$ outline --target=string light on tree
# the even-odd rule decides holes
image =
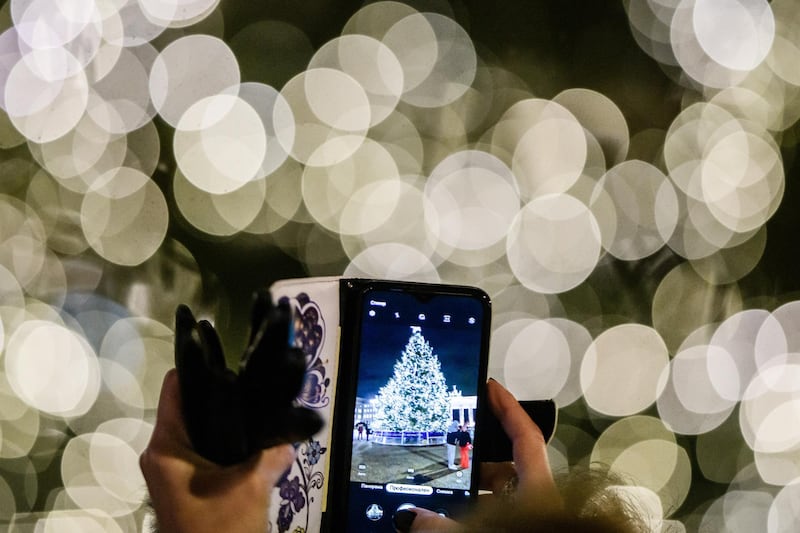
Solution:
[[[450,395],[439,359],[428,342],[423,336],[419,326],[411,326],[412,333],[400,357],[395,363],[392,377],[380,390],[378,396],[378,408],[375,425],[377,429],[389,431],[445,431],[450,417]]]

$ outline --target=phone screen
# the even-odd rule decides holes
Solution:
[[[349,443],[349,469],[347,489],[347,532],[392,532],[392,514],[404,506],[421,506],[448,516],[457,516],[477,493],[477,474],[473,459],[475,425],[478,409],[482,405],[488,355],[489,309],[488,297],[480,290],[461,287],[403,284],[389,288],[379,285],[365,288],[359,299],[360,320],[357,333],[354,398],[351,421],[345,433]]]

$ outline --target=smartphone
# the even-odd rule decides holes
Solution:
[[[475,287],[351,279],[342,281],[343,317],[339,372],[333,448],[333,461],[326,519],[330,531],[366,533],[395,532],[391,519],[397,510],[409,506],[423,507],[456,518],[468,509],[477,493],[479,440],[475,438],[476,421],[485,407],[485,394],[491,313],[489,295]]]

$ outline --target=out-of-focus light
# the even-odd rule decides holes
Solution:
[[[733,490],[726,493],[714,501],[704,514],[699,526],[700,530],[715,531],[724,531],[734,533],[744,533],[754,531],[775,531],[767,528],[767,517],[773,501],[772,495],[765,491],[737,491]]]
[[[570,320],[555,318],[542,319],[528,318],[516,318],[503,323],[492,331],[488,374],[507,386],[521,399],[553,399],[559,407],[564,407],[574,402],[583,395],[580,380],[580,368],[585,353],[592,341],[591,336],[584,326]],[[530,335],[539,333],[546,334],[543,339],[529,339]],[[531,378],[531,372],[539,376]]]
[[[520,282],[531,290],[546,293],[560,293],[575,287],[585,280],[596,266],[601,250],[599,227],[590,210],[578,200],[568,194],[553,194],[539,197],[525,205],[512,223],[507,239],[507,255],[512,271]]]
[[[15,393],[8,382],[5,372],[0,372],[0,424],[0,457],[4,459],[26,457],[34,446],[42,427],[39,412],[28,405]],[[2,346],[0,342],[0,351],[2,351]]]
[[[676,441],[675,436],[656,418],[644,416],[631,416],[620,420],[608,427],[598,438],[591,454],[591,461],[609,466],[612,472],[632,481],[634,485],[643,487],[657,494],[661,502],[662,507],[668,514],[683,502],[690,488],[692,473],[688,454]]]
[[[800,481],[796,481],[782,488],[775,497],[769,510],[767,520],[768,531],[778,533],[790,533],[796,528],[797,522],[800,518],[800,509],[798,509],[797,502],[800,501]]]
[[[714,285],[723,285],[737,282],[754,270],[761,260],[765,251],[767,242],[767,234],[766,227],[762,227],[750,238],[741,244],[722,249],[708,256],[691,261],[692,268],[708,283]]]
[[[67,417],[81,415],[89,409],[96,399],[100,384],[100,373],[95,353],[82,337],[65,327],[42,320],[30,320],[19,326],[9,338],[5,356],[5,371],[10,384],[15,393],[29,405],[51,415]]]
[[[369,100],[363,88],[354,78],[340,71],[328,68],[309,70],[297,75],[286,83],[281,91],[295,119],[295,134],[293,146],[284,146],[296,160],[309,166],[322,167],[340,163],[352,155],[362,144],[371,121]]]
[[[149,176],[153,175],[156,170],[161,154],[160,140],[158,132],[152,120],[142,127],[127,134],[126,139],[127,149],[123,163],[119,166],[124,166],[136,169],[144,174]]]
[[[238,92],[241,99],[252,107],[261,120],[266,138],[266,151],[260,167],[255,175],[259,178],[268,176],[282,165],[287,159],[294,141],[295,129],[295,124],[291,109],[286,101],[277,90],[270,86],[260,83],[248,82],[240,85]]]
[[[60,185],[71,191],[83,194],[98,180],[100,176],[121,166],[125,159],[127,147],[127,136],[112,134],[99,126],[90,116],[84,115],[78,123],[64,136],[46,143],[30,144],[31,154],[36,162],[56,179]]]
[[[92,514],[73,510],[54,510],[35,520],[36,530],[45,533],[123,533],[123,530],[112,517],[94,508]]]
[[[0,195],[0,264],[11,268],[10,272],[20,286],[24,287],[33,282],[40,273],[44,267],[46,252],[46,236],[41,221],[29,207],[19,200],[10,196]]]
[[[768,0],[750,0],[746,2],[739,0],[692,0],[692,27],[696,34],[698,42],[708,56],[716,62],[729,69],[743,71],[753,70],[764,60],[772,45],[775,32],[775,21]]]
[[[747,311],[737,284],[758,267],[766,250],[767,224],[785,198],[784,150],[795,140],[786,131],[800,119],[800,20],[795,0],[648,0],[623,2],[635,43],[663,66],[682,109],[668,128],[630,132],[623,111],[607,95],[585,88],[564,89],[549,100],[536,97],[520,75],[497,66],[498,58],[474,43],[447,3],[425,4],[425,12],[400,2],[378,1],[357,10],[337,37],[317,47],[302,29],[280,21],[254,20],[226,42],[219,0],[11,1],[0,12],[12,25],[0,37],[0,292],[0,471],[0,520],[21,531],[139,531],[144,513],[136,457],[146,442],[164,373],[173,365],[172,313],[177,302],[195,299],[201,279],[196,261],[164,236],[175,205],[193,234],[270,243],[300,261],[307,274],[397,278],[476,285],[491,293],[495,312],[489,371],[522,398],[553,397],[575,424],[561,422],[549,453],[554,468],[600,460],[640,485],[618,490],[631,501],[640,500],[654,530],[686,531],[682,524],[666,519],[703,480],[728,485],[727,494],[712,502],[692,496],[695,511],[679,509],[689,526],[732,531],[795,531],[800,438],[796,430],[800,304],[778,293],[755,301],[747,281]],[[607,279],[647,265],[652,301],[608,291]],[[39,485],[54,457],[62,457],[62,486]],[[698,473],[695,477],[674,433],[695,446]],[[173,147],[177,170],[161,155],[161,145]],[[646,315],[649,303],[654,329],[631,323]],[[660,420],[635,415],[655,403]],[[556,93],[563,79],[556,76],[545,92]],[[122,305],[92,299],[96,290]],[[551,71],[535,59],[525,66]],[[683,261],[664,275],[662,265]]]
[[[435,266],[428,256],[405,244],[391,243],[383,243],[368,247],[351,260],[344,272],[345,276],[357,277],[361,276],[391,279],[406,279],[433,283],[441,281]]]
[[[677,196],[673,187],[665,175],[653,165],[635,160],[622,163],[610,169],[598,183],[597,187],[606,193],[613,204],[616,214],[616,225],[613,242],[606,249],[615,257],[625,260],[637,260],[651,255],[663,247],[671,237],[677,225],[679,210]]]
[[[728,484],[732,482],[744,468],[752,464],[753,460],[753,453],[742,440],[737,417],[729,416],[722,424],[710,431],[698,435],[695,445],[697,463],[700,471],[705,478],[716,483]]]
[[[800,57],[800,48],[797,41],[798,31],[798,13],[794,4],[791,0],[773,0],[770,5],[775,19],[775,39],[766,60],[770,68],[775,74],[788,83],[796,86],[800,86],[800,74],[797,69],[792,67]]]
[[[573,114],[578,120],[599,142],[603,150],[604,160],[609,167],[617,165],[626,159],[630,143],[630,132],[624,115],[617,105],[609,98],[601,93],[592,90],[575,88],[562,91],[553,98],[553,102],[561,105]]]
[[[183,217],[195,228],[209,235],[224,236],[229,236],[241,231],[251,224],[260,211],[265,199],[265,185],[264,180],[258,180],[252,181],[229,192],[221,194],[214,194],[196,187],[178,168],[174,176],[173,183],[173,190],[176,204]]]
[[[309,64],[309,69],[323,68],[340,70],[355,79],[364,90],[370,104],[370,127],[380,123],[394,111],[400,99],[404,84],[404,74],[401,64],[390,48],[376,39],[361,35],[346,35],[328,42],[315,53]]]
[[[796,328],[800,321],[800,301],[794,301],[785,304],[774,310],[769,318],[765,319],[758,332],[754,344],[756,364],[760,367],[764,367],[775,360],[784,362],[788,361],[789,354],[800,353],[800,329]]]
[[[366,233],[382,225],[393,212],[397,205],[400,189],[396,183],[399,179],[398,169],[390,153],[379,143],[366,139],[349,158],[325,167],[307,166],[303,174],[302,183],[303,200],[309,213],[317,223],[330,230],[347,235]],[[374,205],[370,203],[370,195],[375,201]]]
[[[437,235],[442,242],[456,249],[477,250],[496,244],[505,238],[520,207],[519,191],[514,177],[508,167],[496,157],[482,151],[463,151],[451,155],[437,165],[426,180],[424,192],[428,207],[436,211]]]
[[[380,40],[393,25],[408,16],[419,13],[412,7],[404,3],[395,1],[378,1],[364,6],[351,16],[342,29],[342,35],[359,34],[370,36]]]
[[[100,256],[114,264],[131,266],[140,264],[152,256],[161,245],[166,235],[169,217],[167,204],[163,194],[155,183],[136,169],[121,167],[104,175],[85,196],[81,208],[81,224],[86,241]]]
[[[244,231],[255,234],[265,234],[274,232],[283,227],[291,220],[295,220],[301,210],[302,202],[301,182],[302,168],[295,160],[289,159],[266,179],[265,186],[265,201],[262,205],[261,210]]]
[[[149,85],[150,97],[160,116],[169,124],[176,127],[186,111],[205,98],[217,96],[240,83],[240,74],[238,64],[235,57],[225,42],[217,38],[203,35],[192,35],[177,39],[164,48],[154,61],[150,73]],[[192,59],[198,57],[203,57],[202,65]]]
[[[670,45],[670,23],[676,7],[677,2],[672,2],[623,0],[633,37],[641,49],[657,61],[663,64],[673,66],[679,65]]]
[[[709,362],[708,371],[711,378],[711,384],[719,395],[728,400],[735,401],[742,399],[745,389],[758,371],[757,361],[755,355],[755,344],[758,333],[770,315],[767,311],[752,309],[737,313],[725,319],[716,329],[709,344],[720,348],[729,356],[724,358],[726,364],[722,364],[722,359],[717,365]],[[735,367],[731,368],[731,362]]]
[[[492,139],[496,155],[509,162],[518,181],[523,199],[528,200],[545,194],[565,192],[580,176],[586,163],[587,149],[584,129],[574,116],[565,107],[551,101],[536,99],[528,99],[515,104],[503,114],[494,129]]]
[[[181,117],[176,127],[173,145],[176,161],[183,174],[195,187],[213,194],[222,194],[235,191],[258,176],[266,155],[267,139],[263,121],[252,106],[237,96],[221,94],[207,97],[192,104]]]
[[[764,95],[758,93],[749,87],[734,86],[721,90],[709,99],[709,103],[723,108],[738,118],[748,120],[757,124],[765,130],[773,128],[780,109]]]
[[[198,22],[207,16],[212,10],[216,8],[220,0],[140,0],[140,6],[148,18],[168,27],[184,27]]]
[[[559,329],[564,336],[569,346],[569,371],[566,382],[553,398],[556,404],[561,407],[565,407],[578,400],[583,394],[580,379],[580,371],[585,353],[592,341],[589,331],[581,324],[571,320],[560,318],[551,318],[546,321]]]
[[[658,399],[658,408],[661,419],[676,433],[689,434],[700,434],[708,432],[723,423],[734,409],[736,402],[722,395],[715,386],[715,380],[728,389],[739,386],[739,377],[736,365],[728,352],[721,348],[707,345],[693,345],[678,352],[671,360],[664,390]]]
[[[92,86],[94,98],[90,98],[87,108],[87,112],[97,125],[109,132],[118,134],[130,132],[142,127],[151,121],[156,112],[150,98],[149,75],[158,55],[157,51],[150,43],[131,48],[122,48],[108,72]]]
[[[84,70],[74,57],[66,51],[45,52],[34,50],[21,58],[14,66],[8,76],[5,87],[5,108],[14,126],[27,138],[37,143],[50,142],[66,134],[79,122],[87,107],[89,95],[89,86]]]
[[[464,29],[449,17],[433,13],[414,13],[398,21],[387,31],[382,40],[396,55],[404,71],[403,101],[419,107],[428,108],[444,106],[451,103],[464,94],[472,83],[475,77],[477,66],[477,58],[474,46],[469,36]]]
[[[697,274],[688,263],[677,266],[661,279],[653,298],[651,311],[654,326],[670,348],[675,349],[693,332],[707,324],[718,322],[742,309],[742,298],[738,286],[734,285],[719,287],[710,285]]]
[[[700,186],[704,200],[715,218],[725,226],[738,233],[744,233],[761,227],[776,211],[784,192],[784,175],[779,150],[776,143],[766,135],[757,135],[734,127],[732,133],[718,136],[707,148],[701,168]]]
[[[428,202],[419,188],[402,180],[383,181],[374,185],[383,189],[384,193],[391,193],[395,197],[383,201],[382,204],[392,208],[389,213],[381,213],[378,217],[379,224],[361,233],[339,235],[342,245],[349,258],[353,258],[370,246],[387,243],[404,244],[416,250],[427,257],[433,257],[435,248],[444,253],[443,245],[437,242],[439,231],[434,211],[428,207]]]
[[[123,516],[140,507],[145,493],[144,479],[138,466],[138,457],[142,450],[137,450],[128,442],[116,435],[99,431],[94,433],[80,435],[70,440],[64,449],[64,454],[61,461],[61,473],[65,488],[70,498],[81,509],[97,509],[111,516]]]
[[[9,523],[17,510],[16,501],[13,491],[3,477],[0,477],[0,519],[7,523]]]
[[[519,400],[540,400],[553,398],[561,391],[569,375],[571,362],[570,347],[565,337],[558,328],[546,321],[530,319],[521,324],[515,323],[505,324],[505,328],[511,327],[520,328],[508,347],[504,362],[504,384]]]
[[[13,329],[20,323],[25,314],[26,305],[24,292],[17,278],[14,273],[3,266],[4,262],[0,263],[0,320],[3,324],[6,342]]]
[[[695,9],[698,0],[681,0],[675,9],[670,25],[670,41],[673,53],[684,72],[701,84],[709,87],[722,88],[732,86],[742,81],[746,76],[749,70],[738,70],[729,68],[719,62],[706,51],[700,39],[706,39],[706,35],[701,35],[695,27]],[[739,3],[734,0],[730,3]]]
[[[142,385],[134,374],[123,365],[115,361],[99,357],[98,361],[100,368],[102,380],[97,400],[89,411],[80,417],[68,420],[69,427],[74,433],[81,434],[94,431],[98,426],[109,420],[122,418],[143,419],[145,412],[145,400]]]
[[[745,440],[754,451],[765,453],[781,453],[800,449],[800,426],[796,425],[797,415],[800,410],[800,358],[795,357],[796,362],[788,364],[775,364],[764,369],[751,381],[745,392],[740,412],[740,423]]]
[[[566,458],[569,464],[575,464],[588,463],[596,440],[596,437],[579,428],[562,421],[558,426],[558,430],[551,441],[549,447],[558,448]]]
[[[316,118],[324,125],[336,130],[348,133],[357,133],[366,131],[371,123],[371,109],[366,91],[360,82],[347,73],[342,71],[328,68],[307,69],[304,79],[304,92],[309,108]]]
[[[586,401],[595,411],[614,416],[625,416],[640,412],[654,403],[660,392],[658,388],[659,378],[669,362],[667,347],[659,334],[653,329],[646,326],[634,324],[625,324],[608,329],[598,336],[588,348],[584,357],[581,368],[580,379]],[[623,373],[630,377],[622,382],[619,378]]]
[[[142,405],[143,409],[156,409],[164,374],[174,365],[173,333],[171,329],[155,320],[144,318],[127,318],[118,320],[108,331],[104,337],[98,355],[102,358],[111,360],[121,365],[135,377],[141,391]],[[130,399],[138,399],[139,391],[135,390],[133,397],[121,398],[126,401]],[[119,375],[123,380],[127,376]]]
[[[99,14],[98,9],[93,0],[77,0],[68,4],[60,3],[54,0],[34,0],[32,1],[14,1],[10,2],[11,17],[22,41],[30,48],[41,49],[62,47],[86,34],[99,23]]]
[[[730,352],[718,345],[694,346],[678,353],[672,360],[672,377],[677,394],[681,402],[688,410],[699,413],[709,414],[732,410],[740,390],[740,373],[735,361]]]

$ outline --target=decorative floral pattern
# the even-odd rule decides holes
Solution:
[[[306,293],[300,293],[290,302],[294,311],[294,331],[295,345],[301,349],[306,357],[306,372],[303,387],[298,398],[299,403],[309,408],[320,408],[329,405],[328,388],[330,384],[330,378],[326,376],[325,362],[321,356],[325,333],[325,323],[320,309],[316,302],[312,301]]]
[[[320,441],[310,441],[307,450],[305,454],[307,457],[307,461],[309,465],[313,465],[317,464],[320,459],[322,454],[326,452],[326,448],[322,447]]]
[[[305,505],[305,496],[300,487],[300,481],[297,475],[290,480],[286,479],[280,485],[280,489],[279,491],[283,501],[287,501],[295,510],[301,510]]]
[[[297,399],[299,404],[315,409],[320,409],[329,405],[330,401],[328,390],[330,382],[321,353],[325,335],[325,325],[320,308],[306,293],[300,293],[293,300],[283,296],[280,301],[288,301],[292,307],[294,316],[294,335],[295,345],[301,349],[306,357],[306,372],[303,387]],[[323,488],[325,476],[323,472],[315,469],[328,449],[319,441],[312,439],[298,445],[298,453],[294,465],[281,479],[278,484],[280,499],[277,521],[278,533],[288,533],[296,520],[301,524],[295,526],[291,533],[306,533],[309,526],[309,504],[315,501],[314,492]]]

